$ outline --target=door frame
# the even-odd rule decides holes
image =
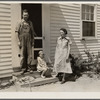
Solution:
[[[48,56],[50,59],[50,4],[42,4],[42,27],[43,41],[43,50],[46,56],[46,60]]]
[[[43,50],[43,51],[47,57],[46,56],[46,60],[48,56],[50,59],[50,5],[49,4],[45,4],[41,3],[41,7],[42,17],[42,37],[35,37],[35,39],[38,39],[36,40],[41,39],[42,39],[42,48],[34,48],[34,50]],[[33,56],[34,56],[34,55],[33,54]],[[34,58],[33,57],[33,59],[34,59]]]
[[[11,21],[12,29],[11,27],[12,33],[12,59],[13,57],[12,62],[12,66],[13,68],[17,68],[18,67],[19,69],[20,65],[20,57],[19,59],[18,54],[20,54],[20,52],[18,48],[18,44],[16,38],[16,34],[13,33],[15,33],[15,29],[18,21],[19,23],[21,20],[21,3],[17,3],[15,4],[11,4],[11,10],[12,10],[11,14],[12,18]],[[42,12],[42,29],[43,43],[43,50],[45,54],[49,57],[50,57],[50,5],[48,4],[42,4],[42,10],[41,8]],[[16,17],[16,13],[17,11],[17,15]],[[38,38],[37,36],[36,38]]]

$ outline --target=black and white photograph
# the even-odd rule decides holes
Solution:
[[[0,93],[9,92],[57,92],[55,93],[64,92],[100,92],[100,2],[69,2],[50,2],[52,3],[44,2],[30,2],[0,2]]]

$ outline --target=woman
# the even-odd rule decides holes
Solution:
[[[72,42],[71,42],[70,38],[66,36],[68,34],[66,29],[62,28],[60,30],[60,35],[62,36],[58,37],[57,42],[57,44],[55,54],[55,58],[54,69],[57,74],[58,77],[62,72],[63,77],[62,78],[61,84],[65,83],[66,79],[65,81],[66,74],[67,75],[72,73],[71,65],[69,60],[70,46]]]

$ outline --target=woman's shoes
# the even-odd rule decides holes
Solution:
[[[61,75],[61,73],[56,74],[56,77],[60,77]]]
[[[58,73],[55,77],[59,77]]]
[[[63,80],[62,79],[61,84],[63,84],[67,81]]]

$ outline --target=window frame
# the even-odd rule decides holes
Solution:
[[[97,37],[97,5],[95,4],[85,4],[84,2],[84,5],[87,5],[95,7],[94,8],[94,20],[93,21],[91,20],[83,20],[82,17],[82,6],[83,4],[80,4],[80,34],[81,32],[80,38],[83,39],[83,38],[88,39],[96,39]],[[83,21],[90,22],[94,22],[95,24],[95,36],[83,36]]]

